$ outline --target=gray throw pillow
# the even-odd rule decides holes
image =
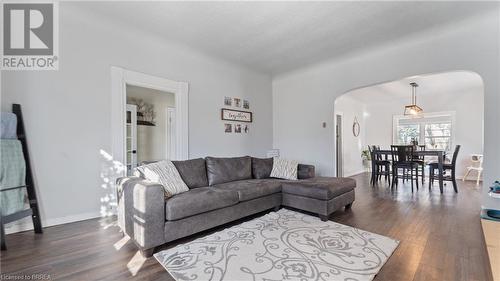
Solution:
[[[253,178],[258,179],[262,179],[269,178],[273,167],[273,158],[256,158],[252,157],[252,172]]]
[[[203,187],[208,186],[208,181],[206,167],[205,159],[201,158],[196,158],[198,159],[194,159],[182,161],[172,161],[179,173],[181,177],[186,184],[190,189],[199,187]]]

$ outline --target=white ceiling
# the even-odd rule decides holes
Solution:
[[[434,74],[413,76],[399,80],[356,89],[345,94],[344,96],[352,98],[364,104],[389,104],[399,100],[410,101],[411,91],[410,82],[416,82],[419,86],[417,89],[417,98],[425,96],[448,94],[455,94],[465,92],[475,91],[479,93],[483,93],[483,83],[481,77],[476,73],[465,71],[454,71],[449,72]]]
[[[276,74],[284,72],[323,60],[338,57],[359,49],[379,44],[444,24],[459,20],[492,8],[499,3],[443,2],[200,2],[92,2],[78,4],[106,16],[157,34],[171,40],[190,46],[203,52],[260,70]]]

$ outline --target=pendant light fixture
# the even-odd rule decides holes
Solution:
[[[412,88],[411,99],[411,103],[410,105],[406,105],[405,108],[404,115],[415,116],[421,115],[423,113],[423,109],[417,105],[416,94],[416,89],[418,86],[418,84],[414,82],[410,83],[410,85]]]

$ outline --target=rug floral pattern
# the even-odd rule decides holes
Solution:
[[[254,280],[270,281],[289,280],[372,280],[396,248],[399,242],[390,238],[333,222],[324,222],[315,217],[285,209],[280,210],[224,230],[157,253],[155,257],[176,280],[208,280],[212,281],[227,280],[233,281]]]

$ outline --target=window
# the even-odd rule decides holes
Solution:
[[[398,125],[397,128],[397,144],[411,144],[414,139],[419,140],[420,136],[420,125],[418,124],[410,124],[406,125]]]
[[[425,136],[424,143],[427,149],[436,149],[449,151],[451,147],[451,129],[452,125],[451,122],[445,122],[441,123],[433,123],[425,124]]]
[[[420,145],[425,145],[427,150],[434,150],[432,149],[450,151],[453,140],[453,128],[454,112],[447,112],[443,113],[428,113],[419,118],[404,116],[394,116],[393,130],[394,132],[393,143],[402,145],[411,144],[415,139]]]

